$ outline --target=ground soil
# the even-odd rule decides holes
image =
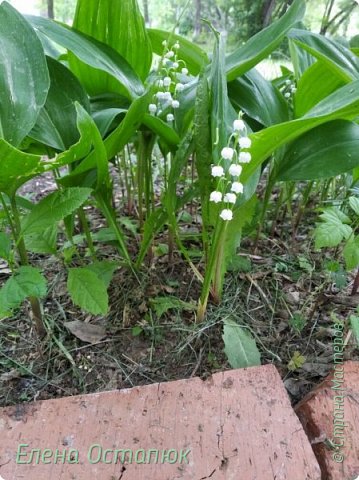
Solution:
[[[191,269],[177,251],[171,260],[158,246],[167,243],[167,237],[157,238],[152,258],[142,269],[138,280],[124,267],[119,267],[109,289],[111,308],[107,317],[94,317],[81,311],[73,305],[66,291],[66,269],[59,258],[35,255],[31,257],[32,264],[42,268],[49,282],[49,293],[43,304],[49,334],[44,340],[39,340],[32,326],[28,305],[24,305],[14,317],[0,322],[0,407],[22,402],[123,388],[196,376],[205,378],[215,372],[231,368],[223,351],[223,319],[230,317],[251,331],[261,352],[262,363],[275,363],[294,404],[327,375],[333,366],[332,336],[333,332],[333,318],[339,318],[348,325],[350,315],[355,313],[359,297],[350,295],[354,276],[350,273],[331,278],[324,268],[325,262],[333,258],[333,252],[315,252],[311,236],[316,217],[305,216],[294,236],[290,221],[283,211],[283,218],[274,226],[268,221],[268,231],[263,231],[256,246],[255,234],[243,240],[236,268],[227,275],[221,305],[210,305],[206,319],[201,325],[194,322],[194,307],[200,292],[200,286]],[[85,343],[70,332],[64,323],[77,320],[104,328],[105,336],[95,343]],[[36,200],[54,188],[51,177],[46,176],[28,184],[21,194]],[[179,298],[188,304],[185,310],[172,309],[160,316],[156,306],[156,299],[167,296]],[[359,353],[353,337],[347,327],[345,358],[359,359]],[[111,259],[118,258],[114,245],[101,246],[100,258]],[[10,276],[5,264],[0,264],[0,286]],[[93,224],[104,227],[104,222],[95,211],[89,211]],[[186,246],[195,252],[197,240],[189,240]],[[137,246],[135,240],[132,247],[135,255]],[[198,225],[194,224],[190,226],[195,232]],[[85,248],[80,246],[80,253],[85,254]]]

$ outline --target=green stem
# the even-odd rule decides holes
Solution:
[[[101,194],[97,193],[95,197],[98,203],[99,207],[103,213],[109,225],[113,230],[116,236],[119,246],[119,250],[120,254],[124,257],[128,265],[138,281],[139,281],[137,276],[131,259],[126,246],[124,239],[123,234],[117,223],[113,210],[108,204]]]
[[[273,166],[270,172],[266,187],[265,193],[262,210],[261,214],[254,244],[254,253],[257,251],[259,240],[262,232],[267,211],[271,196],[275,184],[276,174]]]
[[[302,218],[305,212],[309,199],[311,193],[313,189],[314,183],[314,181],[310,181],[312,182],[309,182],[303,194],[302,201],[298,209],[298,212],[294,223],[293,236],[295,236],[299,225]]]
[[[209,254],[209,260],[206,266],[206,270],[201,294],[197,311],[197,322],[202,322],[204,318],[206,311],[209,297],[211,290],[211,284],[214,274],[216,270],[216,257],[218,252],[219,244],[221,239],[222,225],[218,218],[213,235],[213,242]]]
[[[228,222],[226,222],[222,230],[221,230],[216,253],[216,260],[214,273],[213,284],[213,288],[212,292],[214,301],[217,305],[220,303],[223,285],[224,275],[225,270],[224,267],[225,257],[225,244]]]
[[[11,208],[13,219],[14,219],[12,232],[17,248],[20,259],[21,265],[26,266],[30,265],[29,261],[25,243],[21,233],[21,226],[20,217],[17,205],[15,196],[14,195],[10,197]],[[39,299],[36,297],[29,297],[30,302],[34,320],[35,326],[37,332],[40,337],[44,337],[46,334],[46,329],[43,320],[41,307]]]
[[[89,250],[93,259],[96,259],[96,254],[92,238],[91,231],[90,231],[85,211],[84,210],[81,206],[78,210],[78,217],[81,223],[83,231],[85,235]]]

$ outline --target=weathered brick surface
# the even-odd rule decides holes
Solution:
[[[176,479],[215,480],[317,480],[321,478],[319,466],[301,425],[291,406],[277,370],[271,365],[261,367],[215,374],[205,382],[197,378],[118,391],[41,402],[0,410],[0,477],[5,480],[74,480],[172,480]],[[165,449],[190,450],[188,457],[189,463],[139,464],[89,464],[87,457],[88,448],[94,444],[99,444],[104,449]],[[29,445],[28,450],[34,448],[55,450],[72,448],[80,451],[79,464],[47,464],[32,465],[16,464],[16,452],[20,443]]]
[[[356,480],[359,475],[359,362],[350,361],[344,364],[343,383],[339,382],[335,385],[332,380],[334,376],[334,369],[332,374],[296,406],[296,411],[310,440],[323,472],[323,480]],[[340,421],[341,408],[334,410],[339,403],[344,392],[344,402],[343,407],[345,428],[341,431],[336,430],[340,437],[334,438],[334,419]],[[328,440],[333,441],[339,446],[343,441],[344,445],[337,450],[333,450],[329,445]],[[332,389],[335,386],[343,387],[344,391]],[[341,373],[336,379],[340,380]],[[341,462],[340,454],[344,457]]]

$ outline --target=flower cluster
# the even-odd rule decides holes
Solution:
[[[296,84],[289,79],[287,79],[284,84],[280,90],[281,92],[288,101],[289,101],[296,92],[297,91]]]
[[[188,76],[189,72],[184,61],[178,58],[178,52],[180,48],[180,44],[176,42],[170,48],[167,41],[163,41],[164,51],[160,64],[159,70],[161,78],[157,82],[158,90],[154,97],[153,101],[149,106],[149,111],[151,115],[161,116],[165,110],[171,110],[166,116],[166,122],[171,123],[175,120],[174,111],[180,107],[180,93],[184,90],[185,86],[184,84],[178,81],[178,75]]]
[[[218,165],[212,165],[212,177],[217,178],[217,189],[210,194],[210,201],[219,204],[225,204],[219,216],[225,221],[229,221],[233,219],[233,208],[237,201],[237,196],[243,193],[243,185],[240,181],[240,176],[242,172],[242,164],[248,164],[251,160],[251,153],[248,151],[251,146],[251,140],[247,135],[247,128],[242,118],[242,114],[240,111],[239,118],[233,122],[233,131],[229,139],[227,146],[222,149],[221,154],[221,158]]]

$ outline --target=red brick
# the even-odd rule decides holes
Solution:
[[[322,468],[324,480],[355,480],[359,475],[359,362],[345,362],[344,369],[344,380],[343,387],[346,394],[343,408],[345,424],[348,426],[344,428],[344,445],[341,451],[332,450],[326,446],[325,440],[333,440],[334,430],[334,396],[341,393],[335,393],[332,387],[333,372],[314,390],[296,406],[296,411],[311,442],[314,451]],[[336,462],[333,458],[333,453],[342,454],[344,458],[343,462]],[[334,441],[339,444],[343,440],[339,438]]]
[[[117,480],[201,480],[317,480],[321,478],[319,466],[301,425],[291,406],[277,370],[272,365],[216,374],[205,382],[197,378],[118,391],[39,402],[0,410],[0,475],[5,480],[68,480],[72,479]],[[88,449],[93,444],[99,444],[105,449],[127,448],[132,449],[190,449],[189,464],[130,464],[122,465],[106,464],[90,465],[86,458]],[[16,465],[17,446],[22,443],[28,444],[30,448],[67,449],[71,447],[80,451],[80,464]]]

